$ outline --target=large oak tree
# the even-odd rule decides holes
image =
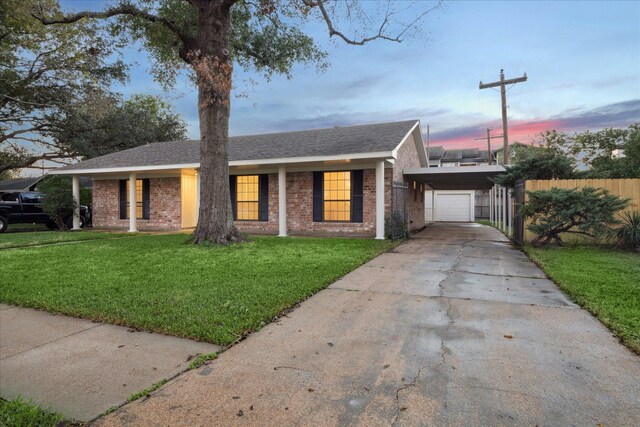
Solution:
[[[424,16],[441,4],[382,2],[368,4],[376,9],[374,17],[356,0],[166,0],[146,1],[120,0],[100,11],[86,11],[66,14],[54,13],[43,9],[34,11],[34,15],[45,25],[75,24],[102,19],[115,35],[124,34],[142,41],[156,63],[155,74],[163,83],[171,83],[180,68],[186,66],[191,70],[198,88],[198,105],[201,143],[200,158],[201,193],[198,225],[194,233],[194,241],[225,244],[242,238],[233,223],[228,180],[228,134],[233,63],[262,72],[268,76],[274,73],[289,74],[293,64],[300,62],[315,63],[323,67],[326,54],[300,28],[307,19],[316,19],[325,25],[330,37],[336,37],[349,44],[360,45],[376,40],[400,41],[413,30]],[[344,23],[357,28],[350,36],[338,26]],[[410,21],[404,22],[400,18],[406,15],[406,7],[413,8]],[[370,30],[372,21],[375,26]]]

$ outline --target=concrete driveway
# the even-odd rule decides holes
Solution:
[[[448,425],[625,425],[640,426],[640,359],[620,344],[595,318],[572,304],[542,272],[492,228],[473,224],[431,226],[417,237],[366,264],[303,303],[298,309],[237,345],[210,364],[179,377],[148,398],[126,406],[98,422],[104,425]]]

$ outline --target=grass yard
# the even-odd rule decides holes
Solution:
[[[65,419],[59,414],[54,414],[43,410],[33,403],[25,401],[20,398],[9,401],[0,399],[0,427],[6,427],[25,426],[52,427],[56,426]]]
[[[131,234],[123,233],[113,233],[84,230],[82,231],[49,231],[31,232],[15,233],[7,232],[0,235],[0,249],[39,245],[64,242],[104,239],[128,236],[131,237]]]
[[[392,242],[366,239],[344,239],[255,237],[251,243],[226,247],[200,247],[186,244],[187,234],[148,235],[129,238],[88,241],[76,244],[18,248],[0,251],[0,302],[13,304],[123,325],[225,345],[232,343],[247,332],[258,329],[279,313],[325,287],[332,282],[378,254],[395,246]]]
[[[595,315],[621,338],[623,342],[636,352],[640,354],[640,255],[596,246],[573,246],[539,249],[528,246],[524,249],[544,270],[572,299]]]

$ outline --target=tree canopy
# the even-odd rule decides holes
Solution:
[[[507,170],[505,174],[496,176],[493,180],[499,185],[512,189],[519,180],[557,179],[566,179],[574,177],[575,173],[575,162],[569,157],[550,149],[541,147],[532,147],[526,150],[522,149],[520,151],[518,160],[511,166]]]
[[[111,60],[121,45],[113,40],[108,30],[88,21],[72,26],[45,26],[32,15],[41,10],[60,14],[57,0],[35,1],[8,0],[0,3],[0,172],[27,167],[42,159],[63,164],[70,158],[95,156],[157,140],[180,139],[186,136],[184,122],[159,99],[148,96],[135,96],[129,100],[122,100],[120,96],[110,91],[110,86],[115,82],[126,82],[127,66],[121,60]]]
[[[626,128],[606,128],[595,132],[587,131],[570,135],[556,130],[548,131],[542,134],[541,143],[545,146],[561,155],[570,155],[583,164],[587,168],[579,173],[580,177],[587,178],[640,178],[640,123],[635,123]],[[616,155],[616,150],[624,154]]]

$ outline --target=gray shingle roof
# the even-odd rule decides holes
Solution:
[[[282,158],[286,158],[345,155],[363,153],[388,152],[393,151],[415,124],[417,120],[408,121],[288,132],[230,137],[229,142],[229,156],[231,161],[246,161]],[[59,170],[91,169],[199,163],[199,140],[194,140],[153,143],[83,161]]]
[[[11,191],[27,191],[31,190],[38,182],[44,178],[44,176],[38,176],[40,177],[35,177],[12,179],[4,181],[0,181],[0,191],[4,192]]]

